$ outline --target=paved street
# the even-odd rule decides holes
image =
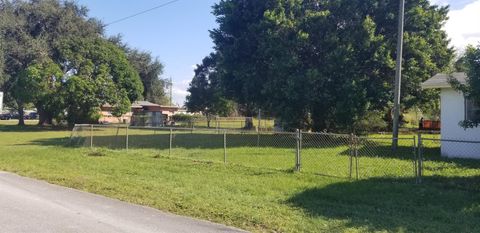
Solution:
[[[100,232],[104,233],[111,232],[193,232],[197,233],[206,232],[242,232],[239,230],[221,225],[162,212],[151,208],[135,205],[104,197],[54,185],[4,172],[0,172],[0,232],[63,232]]]

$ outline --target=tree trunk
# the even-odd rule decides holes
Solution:
[[[39,120],[38,124],[39,126],[43,126],[46,122],[47,121],[47,117],[45,111],[41,108],[37,106],[38,116],[39,114]]]
[[[18,104],[18,114],[19,120],[18,125],[21,126],[25,126],[24,115],[24,108],[23,104]]]
[[[38,116],[39,114],[39,120],[38,124],[39,126],[52,125],[53,123],[53,117],[43,109],[42,108],[37,106]]]

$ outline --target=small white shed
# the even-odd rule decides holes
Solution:
[[[465,129],[459,125],[460,121],[479,119],[480,117],[480,109],[479,105],[465,98],[464,94],[452,88],[449,81],[451,78],[455,79],[464,84],[466,83],[466,73],[454,73],[452,74],[438,74],[433,77],[422,84],[423,89],[441,89],[441,139],[446,141],[441,141],[441,154],[446,157],[467,158],[475,158],[480,159],[480,143],[461,143],[447,140],[480,141],[480,128]]]

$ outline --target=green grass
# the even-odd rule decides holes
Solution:
[[[292,159],[291,149],[262,146],[263,150],[270,151],[272,158],[265,158],[260,149],[231,143],[227,165],[223,165],[223,150],[218,148],[216,140],[199,141],[199,136],[175,147],[173,157],[168,157],[168,149],[162,146],[164,134],[157,135],[158,147],[139,148],[152,143],[145,140],[152,132],[137,132],[132,139],[132,146],[128,152],[123,150],[97,149],[93,152],[86,148],[76,148],[66,147],[70,136],[70,131],[55,131],[34,127],[20,128],[10,125],[0,125],[0,169],[62,185],[172,212],[226,224],[257,232],[480,232],[480,175],[478,162],[465,160],[443,160],[437,157],[434,145],[429,152],[432,157],[429,162],[436,172],[425,178],[423,184],[417,185],[408,177],[382,178],[374,175],[357,180],[321,175],[308,171],[297,173],[286,169],[294,166],[289,162],[283,167],[280,157],[284,153]],[[323,162],[330,162],[329,168],[344,166],[342,146],[332,145],[329,149],[306,144],[306,148],[314,157],[313,162],[328,155],[322,151],[338,154]],[[377,165],[381,162],[396,164],[406,160],[392,155],[378,160],[371,155]],[[258,166],[266,161],[279,165]],[[246,159],[250,152],[256,159]],[[360,166],[368,159],[360,159]],[[275,140],[264,140],[270,144]],[[234,162],[235,155],[239,161]]]

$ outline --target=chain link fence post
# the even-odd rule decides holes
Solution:
[[[126,145],[126,149],[128,152],[129,146],[129,127],[127,124],[126,129],[126,142],[125,140]]]
[[[415,178],[417,177],[418,165],[417,150],[418,152],[417,137],[415,136],[413,136],[413,171]]]
[[[91,124],[90,127],[90,149],[93,149],[93,133],[94,127],[93,129],[93,124]]]
[[[300,139],[299,140],[300,144],[299,149],[300,153],[299,154],[299,168],[301,168],[302,164],[302,156],[303,140],[303,132],[301,129],[299,132]]]
[[[417,179],[417,183],[421,183],[422,182],[423,170],[423,142],[421,133],[419,133],[418,136],[418,151],[417,149],[418,154],[417,159],[418,157],[418,164]]]
[[[170,128],[169,141],[169,156],[171,156],[172,146],[173,134],[173,130],[174,129]]]
[[[354,148],[354,137],[353,132],[351,135],[350,133],[349,143],[349,147],[350,151],[349,155],[349,176],[350,180],[352,178],[353,168],[353,164]]]
[[[228,131],[224,130],[223,140],[224,150],[224,164],[228,163],[227,162],[227,132]]]
[[[261,146],[260,145],[260,133],[261,132],[257,131],[257,147]]]
[[[355,164],[356,178],[358,181],[359,177],[359,160],[358,156],[359,144],[359,137],[355,135],[354,138],[354,148]]]
[[[296,156],[295,165],[295,169],[298,173],[301,169],[301,146],[302,134],[301,130],[297,129],[296,132]]]

